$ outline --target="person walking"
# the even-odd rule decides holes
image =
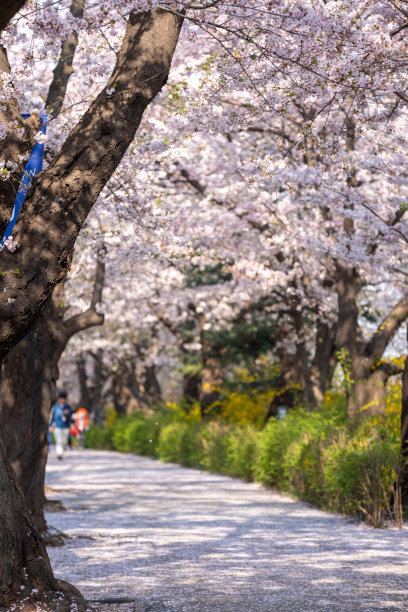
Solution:
[[[72,413],[72,409],[67,403],[67,394],[65,391],[61,391],[58,396],[57,403],[53,406],[49,424],[50,426],[50,430],[54,432],[57,456],[59,460],[63,460],[64,452],[67,446],[71,423]]]
[[[84,407],[80,406],[76,411],[74,416],[75,422],[75,427],[77,434],[77,438],[78,444],[81,449],[85,447],[84,441],[84,437],[85,433],[88,429],[88,412]]]

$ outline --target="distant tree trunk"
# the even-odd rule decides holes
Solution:
[[[136,412],[150,413],[151,409],[138,379],[134,362],[123,360],[120,361],[116,371],[112,379],[112,389],[114,405],[115,409],[118,414],[132,414]]]
[[[86,371],[86,360],[84,354],[80,353],[76,359],[76,363],[78,379],[80,394],[80,398],[79,403],[89,412],[91,408],[91,403],[89,390],[88,385],[88,377]]]
[[[91,353],[94,362],[93,365],[93,379],[92,398],[91,415],[95,424],[103,425],[105,419],[104,408],[102,398],[102,393],[103,387],[106,377],[104,373],[103,358],[103,349],[98,349],[95,353]]]
[[[201,411],[203,418],[207,415],[209,408],[220,398],[220,389],[224,381],[224,373],[221,364],[221,351],[211,343],[206,332],[206,320],[204,314],[198,311],[194,303],[190,303],[188,308],[193,312],[197,322],[201,346],[201,358],[203,366],[201,372],[201,387],[199,395],[199,400],[201,407]]]
[[[342,352],[342,366],[346,376],[349,380],[348,399],[348,418],[351,425],[356,425],[361,417],[369,414],[376,415],[383,414],[386,408],[386,383],[389,377],[401,372],[401,368],[392,362],[382,361],[383,353],[400,327],[408,316],[408,296],[404,296],[391,310],[382,321],[368,342],[363,339],[358,323],[358,313],[357,297],[361,287],[361,280],[356,269],[338,265],[337,270],[338,316],[336,342],[336,349]]]
[[[323,401],[325,392],[331,382],[337,361],[335,341],[336,335],[336,326],[318,319],[316,326],[315,353],[310,368],[310,376],[311,391],[314,399],[314,403],[317,404]]]
[[[404,364],[404,368],[402,376],[402,395],[401,418],[401,446],[402,462],[400,478],[401,482],[401,501],[404,511],[408,511],[408,357],[406,357]],[[408,326],[407,328],[407,341],[408,339]]]
[[[162,399],[162,393],[161,389],[156,373],[156,369],[155,365],[151,365],[144,368],[144,382],[145,392],[150,401],[151,405],[157,403]]]
[[[265,421],[272,417],[277,417],[279,406],[285,406],[292,409],[302,399],[302,393],[300,385],[299,369],[297,366],[297,359],[296,355],[287,354],[283,352],[280,356],[280,367],[279,376],[276,393],[269,405]]]
[[[201,371],[193,374],[188,372],[183,374],[182,389],[182,395],[184,400],[188,403],[199,402],[200,398],[200,391],[202,384],[202,380]]]
[[[268,408],[266,420],[277,415],[279,406],[291,408],[301,403],[305,408],[312,408],[323,401],[325,392],[332,378],[337,359],[335,342],[336,332],[336,327],[318,319],[316,324],[315,351],[311,362],[302,339],[304,322],[301,313],[295,308],[290,315],[299,339],[296,346],[296,354],[289,354],[283,351],[280,353],[279,378],[277,385],[277,391]]]
[[[206,352],[210,348],[205,345],[202,353],[203,357],[203,368],[201,372],[201,386],[199,400],[202,410],[202,416],[206,416],[209,409],[220,397],[220,387],[223,385],[224,375],[220,365],[220,361],[214,357],[209,357]]]

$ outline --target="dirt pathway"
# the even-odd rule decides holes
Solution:
[[[48,514],[48,523],[72,536],[64,547],[49,549],[56,575],[77,585],[87,598],[123,601],[123,605],[106,608],[97,603],[93,609],[148,612],[314,612],[408,610],[408,530],[375,530],[358,525],[265,490],[256,485],[130,455],[100,451],[71,451],[61,463],[51,456],[46,479],[67,508],[67,512]]]

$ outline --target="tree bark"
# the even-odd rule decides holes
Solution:
[[[299,404],[302,398],[302,391],[296,355],[292,355],[284,352],[280,355],[279,374],[279,378],[276,387],[276,393],[269,406],[265,420],[266,423],[270,418],[278,416],[278,410],[279,406],[284,406],[291,408]]]
[[[182,394],[183,400],[188,403],[199,402],[200,398],[200,390],[202,386],[202,380],[201,371],[195,374],[187,373],[183,373],[182,390]]]
[[[202,351],[203,359],[203,368],[201,372],[201,386],[199,398],[202,411],[202,416],[206,416],[210,407],[220,398],[220,387],[222,386],[224,378],[219,359],[207,355],[208,346],[204,346]]]

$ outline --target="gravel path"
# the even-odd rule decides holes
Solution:
[[[147,612],[288,612],[408,610],[407,580],[408,568],[408,530],[375,530],[351,523],[280,495],[265,490],[260,486],[131,455],[101,451],[71,451],[61,463],[50,457],[47,474],[47,483],[66,506],[68,512],[47,514],[49,524],[72,536],[64,547],[49,549],[56,575],[76,584],[88,599],[124,599],[135,603],[107,607],[97,604],[93,609]]]

